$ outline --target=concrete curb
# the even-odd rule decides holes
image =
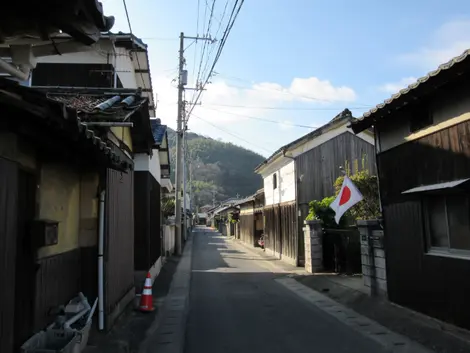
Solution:
[[[169,291],[157,319],[147,333],[147,338],[139,351],[143,353],[183,353],[186,333],[186,327],[189,310],[189,303],[193,242],[194,232],[188,239],[181,258],[171,283]]]

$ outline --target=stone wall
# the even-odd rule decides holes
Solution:
[[[305,267],[306,271],[310,273],[314,273],[323,270],[323,253],[322,240],[323,234],[321,221],[317,220],[312,221],[307,221],[304,230],[305,254]]]
[[[366,221],[357,221],[358,228],[360,233],[361,241],[361,257],[363,278],[365,287],[369,289],[370,295],[387,297],[387,285],[386,266],[384,244],[384,233],[378,220],[368,220]]]

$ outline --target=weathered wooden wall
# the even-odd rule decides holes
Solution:
[[[240,238],[244,243],[255,246],[255,220],[254,213],[242,213],[244,214],[240,214]]]
[[[0,159],[0,229],[2,230],[0,238],[0,277],[2,285],[0,292],[0,352],[11,353],[13,349],[14,331],[15,287],[15,268],[16,246],[17,222],[17,190],[18,170],[15,163],[4,159]]]
[[[378,155],[379,172],[382,202],[387,203],[402,199],[401,192],[420,185],[425,185],[466,178],[470,177],[470,122],[467,121],[459,124],[396,147]]]
[[[264,231],[265,237],[265,248],[281,258],[287,258],[293,262],[297,263],[298,259],[298,251],[299,245],[297,229],[296,207],[294,202],[287,204],[281,204],[265,207],[264,211],[265,221],[265,227]]]
[[[470,330],[470,283],[467,279],[470,272],[470,260],[426,254],[424,223],[422,204],[418,196],[404,196],[400,192],[424,184],[431,184],[470,177],[470,122],[465,122],[414,141],[395,147],[377,156],[379,169],[385,231],[385,241],[388,295],[390,300],[399,304],[466,328]]]
[[[334,183],[337,178],[342,175],[339,166],[345,166],[346,160],[352,169],[356,160],[360,171],[362,168],[362,159],[365,158],[365,169],[368,169],[372,174],[376,174],[375,157],[375,151],[374,146],[349,132],[346,132],[334,138],[333,138],[301,155],[296,158],[296,170],[298,182],[297,193],[299,205],[306,205],[313,200],[320,200],[326,197],[334,195]]]
[[[134,191],[133,172],[123,173],[113,170],[107,169],[106,206],[105,279],[106,277],[105,290],[105,309],[107,317],[107,328],[113,325],[116,313],[115,309],[123,308],[122,306],[126,304],[121,302],[134,287],[134,199],[133,195]]]
[[[65,304],[82,290],[80,286],[81,251],[78,248],[73,250],[41,259],[38,263],[38,270],[36,276],[35,321],[34,326],[35,330],[40,330],[53,321],[54,317],[51,313],[51,310],[55,309],[59,306]]]

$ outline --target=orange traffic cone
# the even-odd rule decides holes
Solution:
[[[152,289],[152,285],[151,276],[149,271],[145,280],[144,287],[143,291],[141,295],[140,306],[140,310],[143,312],[150,312],[154,311],[153,302]]]

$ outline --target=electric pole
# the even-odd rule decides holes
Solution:
[[[185,110],[185,103],[183,100],[183,94],[187,80],[187,71],[183,69],[185,64],[184,51],[184,39],[203,40],[214,42],[211,38],[201,37],[185,37],[183,31],[180,34],[178,87],[178,105],[177,118],[176,141],[176,152],[175,175],[175,246],[177,255],[181,255],[182,251],[183,230],[186,231],[186,209],[184,209],[184,217],[182,218],[181,212],[182,208],[181,201],[181,190],[182,178],[184,178],[183,193],[183,207],[185,208],[186,201],[185,186],[186,175],[184,170],[185,158],[183,152],[184,130],[186,129]],[[200,90],[198,83],[196,83],[196,90]],[[186,240],[186,235],[184,232],[184,236]]]
[[[176,254],[181,256],[182,250],[181,215],[181,189],[182,145],[182,127],[184,107],[183,106],[183,94],[185,82],[183,75],[184,75],[184,34],[182,31],[180,34],[179,63],[178,96],[177,119],[176,144],[176,155],[175,178],[175,240]]]
[[[187,126],[185,122],[183,129],[183,209],[184,213],[183,218],[183,231],[185,241],[187,238],[187,204],[186,195],[187,197],[186,188],[186,176],[187,172],[186,171],[187,167],[186,162],[187,164],[187,147],[186,134]]]

